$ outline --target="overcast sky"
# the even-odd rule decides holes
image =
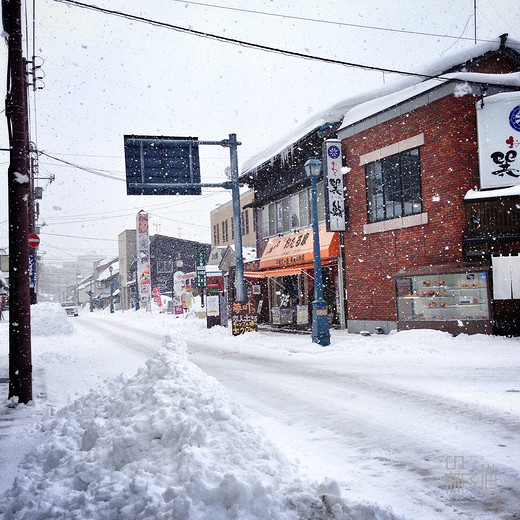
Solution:
[[[52,0],[35,0],[35,54],[45,76],[37,92],[30,91],[32,140],[40,151],[80,166],[101,170],[105,177],[40,156],[40,177],[56,176],[55,182],[37,181],[45,189],[40,208],[42,226],[40,251],[46,260],[72,260],[79,254],[98,250],[108,256],[117,254],[117,235],[125,229],[135,229],[135,215],[141,208],[151,213],[150,231],[210,243],[209,212],[231,196],[223,190],[206,189],[201,197],[127,196],[124,172],[123,134],[195,136],[205,140],[222,140],[234,132],[242,143],[238,151],[240,165],[322,110],[353,95],[396,80],[400,76],[285,56],[225,43]],[[270,0],[214,0],[198,1],[158,0],[84,0],[98,6],[186,28],[292,51],[366,65],[411,71],[456,50],[473,45],[474,31],[473,0],[371,0]],[[477,39],[495,39],[506,31],[513,38],[520,39],[520,11],[517,0],[477,0]],[[224,169],[229,163],[229,149],[207,145],[201,148],[202,182],[224,182]],[[8,246],[6,183],[9,154],[1,153],[0,248]],[[30,35],[27,57],[32,57],[32,11],[26,16]],[[4,121],[0,128],[1,149],[8,147]],[[2,45],[1,60],[4,77],[7,46]]]

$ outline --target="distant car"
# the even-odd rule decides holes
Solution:
[[[61,303],[61,305],[65,310],[68,316],[78,316],[78,307],[72,302],[65,302]]]

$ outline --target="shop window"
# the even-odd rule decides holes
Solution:
[[[270,204],[269,207],[269,236],[272,236],[276,234],[276,205],[274,204]]]
[[[306,189],[298,193],[299,201],[299,207],[300,225],[303,229],[311,224],[310,209],[309,194],[309,190]]]
[[[419,148],[415,148],[380,159],[365,165],[367,200],[367,210],[368,222],[371,223],[418,214],[422,212],[421,177]]]
[[[262,222],[261,220],[262,228],[262,238],[266,238],[270,236],[269,227],[269,206],[264,206],[262,209]]]
[[[489,320],[487,277],[485,272],[426,275],[396,278],[398,321],[451,321],[474,320]]]

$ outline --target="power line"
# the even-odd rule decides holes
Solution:
[[[395,33],[410,34],[415,35],[436,37],[453,39],[458,40],[465,40],[474,41],[474,37],[464,37],[441,34],[399,29],[394,29],[376,26],[343,22],[290,15],[266,12],[226,6],[222,6],[206,3],[183,0],[172,0],[180,3],[233,11],[281,18],[309,22],[328,24],[343,27],[349,27],[373,30]],[[480,39],[481,42],[489,42],[494,40],[488,40]]]
[[[114,180],[125,181],[125,179],[121,177],[117,177],[106,172],[109,171],[78,165],[58,158],[41,151],[38,152],[38,153],[54,160],[87,172]]]
[[[78,7],[92,10],[106,14],[144,23],[189,34],[203,38],[207,38],[226,43],[268,52],[326,63],[345,66],[367,70],[390,73],[423,78],[427,79],[440,78],[438,76],[382,67],[366,65],[334,59],[321,57],[250,42],[222,36],[211,33],[199,31],[127,13],[108,9],[74,0],[54,0],[60,3],[69,4]]]
[[[52,236],[63,237],[81,239],[90,240],[103,241],[114,242],[118,242],[118,240],[117,239],[113,239],[94,237],[87,237],[72,235],[59,234],[53,233],[44,232],[39,233],[43,236]]]

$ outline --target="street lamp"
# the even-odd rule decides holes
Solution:
[[[319,236],[317,202],[317,181],[321,171],[322,164],[320,160],[316,158],[310,158],[304,165],[305,175],[311,179],[311,197],[312,215],[314,266],[314,300],[312,304],[313,311],[312,316],[312,341],[322,346],[326,346],[330,345],[330,334],[328,320],[326,303],[323,298],[323,288],[321,258]]]
[[[92,278],[90,281],[90,289],[88,293],[89,297],[89,306],[90,312],[93,312],[93,299],[92,282]]]
[[[111,266],[109,266],[110,278],[110,313],[114,313],[113,293],[114,286],[113,281],[112,272],[113,274],[113,267]]]

